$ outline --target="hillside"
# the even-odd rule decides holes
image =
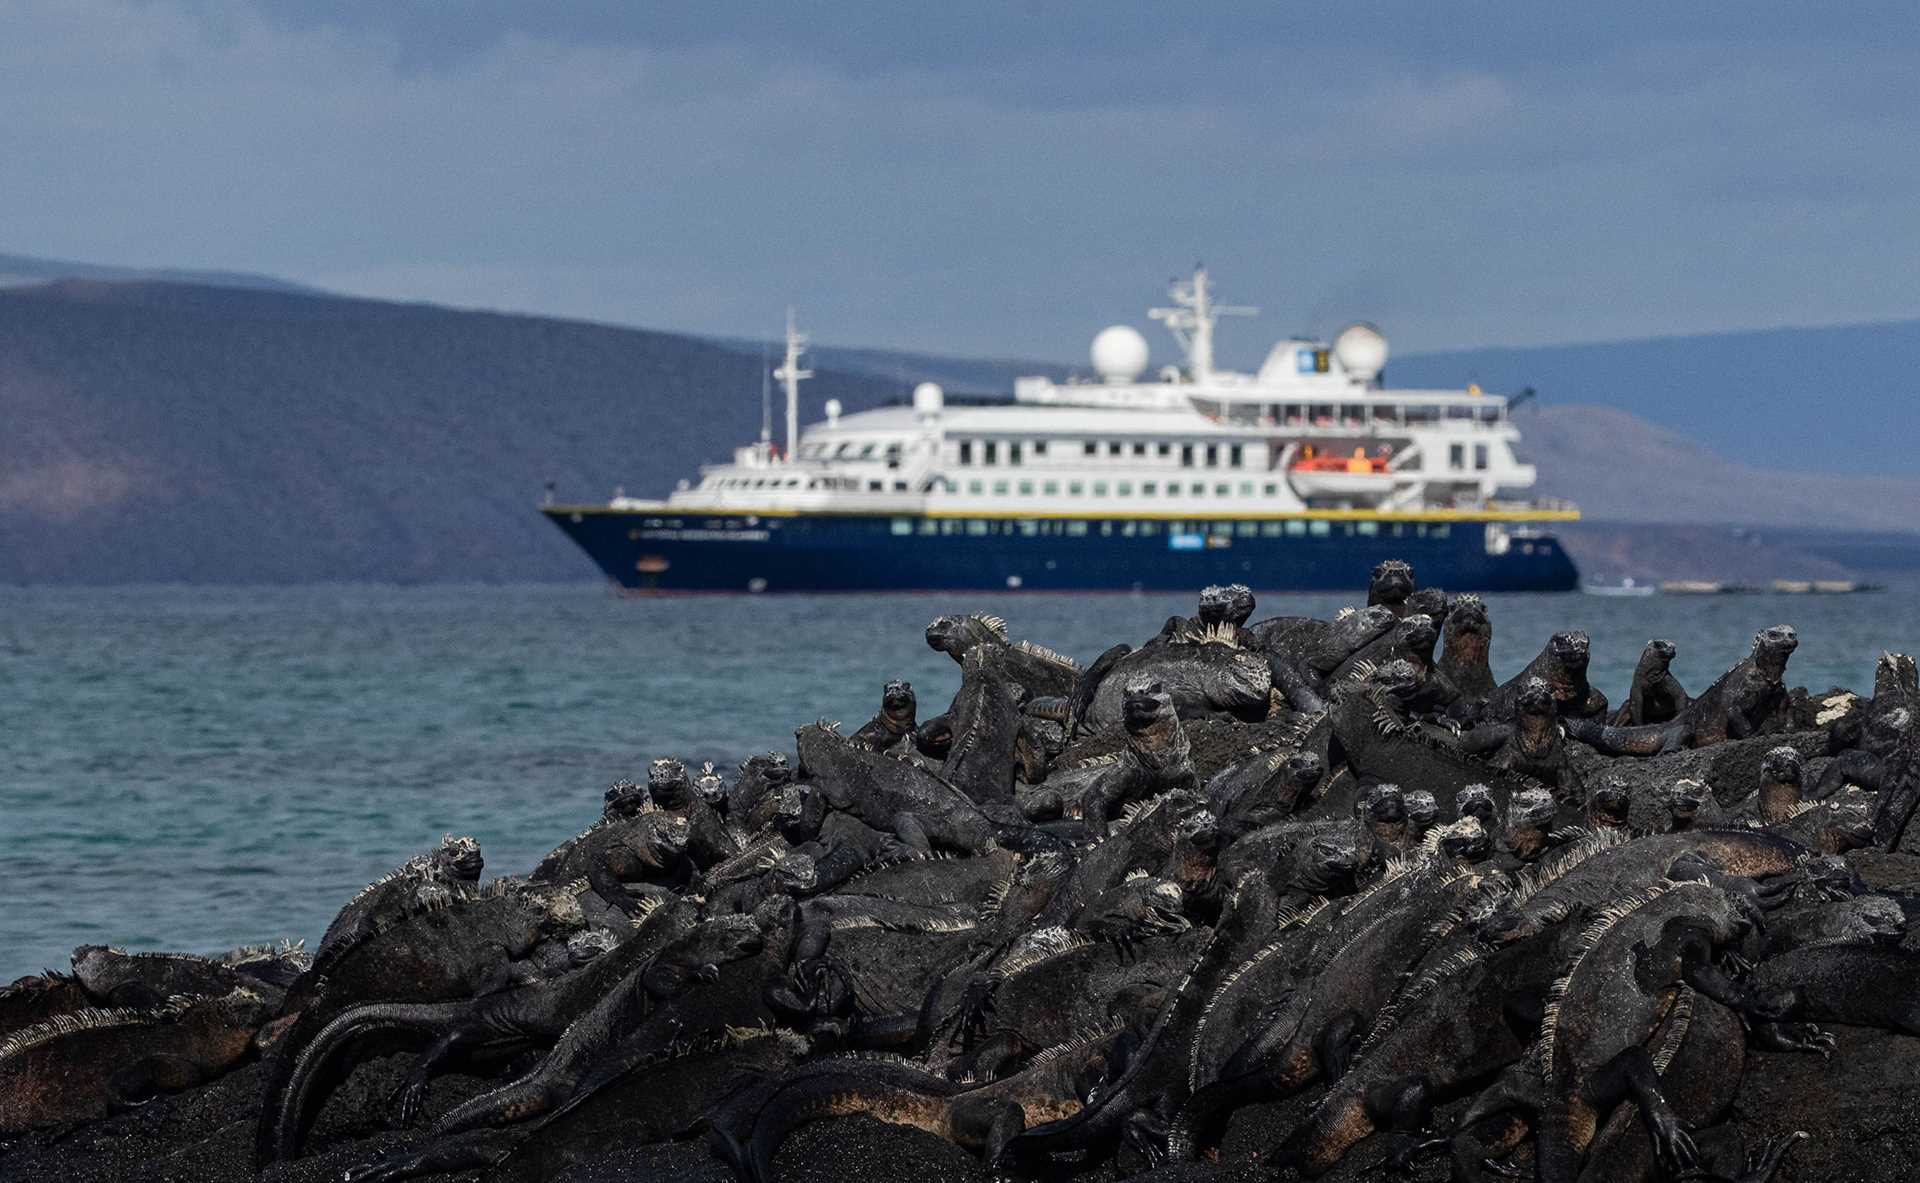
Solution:
[[[269,276],[249,273],[166,268],[147,269],[56,260],[0,253],[0,288],[38,284],[62,280],[86,280],[106,282],[165,282],[312,294],[321,294],[318,289]]]
[[[617,487],[655,496],[757,432],[761,352],[675,335],[539,318],[270,291],[159,283],[61,282],[0,292],[0,582],[568,579],[589,577],[588,563],[532,509],[548,479],[563,498],[603,499]],[[1639,522],[1747,523],[1911,531],[1920,481],[1787,475],[1717,457],[1622,410],[1553,404],[1522,411],[1529,451],[1544,472],[1543,492],[1580,500],[1594,518]],[[822,350],[805,393],[810,420],[828,397],[856,410],[898,396],[924,376],[979,389],[1018,365],[856,350]],[[1603,523],[1569,535],[1581,547],[1608,545]],[[1722,529],[1670,549],[1702,556]],[[1829,574],[1846,563],[1830,556],[1791,573]]]

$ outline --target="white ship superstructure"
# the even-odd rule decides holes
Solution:
[[[1369,324],[1351,324],[1328,342],[1294,338],[1277,343],[1255,373],[1234,373],[1214,365],[1213,335],[1217,317],[1253,311],[1214,305],[1207,272],[1198,268],[1190,281],[1174,284],[1172,306],[1151,310],[1183,347],[1183,363],[1152,370],[1146,338],[1128,325],[1106,328],[1093,339],[1090,380],[1018,379],[1010,403],[950,403],[933,383],[919,385],[910,404],[844,414],[829,400],[824,421],[796,430],[804,339],[789,322],[786,358],[774,372],[785,392],[788,447],[782,452],[768,437],[736,451],[733,462],[707,466],[664,503],[618,499],[613,508],[633,510],[888,514],[943,517],[1347,517],[1533,519],[1573,515],[1501,500],[1534,484],[1534,468],[1515,459],[1508,399],[1479,391],[1390,389],[1380,379],[1389,352],[1385,338]]]

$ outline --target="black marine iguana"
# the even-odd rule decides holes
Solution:
[[[917,701],[910,682],[894,680],[884,684],[880,711],[853,735],[850,741],[877,752],[888,751],[915,730]]]
[[[657,807],[646,790],[629,781],[620,781],[607,790],[603,816],[587,829],[548,854],[528,877],[532,883],[554,885],[584,879],[602,905],[632,918],[643,907],[629,886],[649,895],[663,894],[684,876],[690,825],[685,817]]]
[[[1551,691],[1561,720],[1601,720],[1605,718],[1608,704],[1605,695],[1589,683],[1587,676],[1590,654],[1590,642],[1586,633],[1579,631],[1554,633],[1546,646],[1518,675],[1497,687],[1481,706],[1478,718],[1497,722],[1509,720],[1515,714],[1519,693],[1531,679],[1542,679]]]
[[[1627,696],[1609,721],[1614,726],[1634,726],[1670,722],[1692,701],[1669,668],[1677,651],[1673,641],[1657,638],[1648,641],[1636,665]]]
[[[484,862],[478,842],[471,837],[458,837],[448,834],[433,853],[415,856],[398,868],[367,885],[344,906],[329,925],[314,953],[320,957],[343,943],[358,939],[368,926],[378,925],[395,914],[408,911],[435,894],[472,895],[477,889]]]

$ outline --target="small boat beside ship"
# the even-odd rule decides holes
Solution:
[[[786,447],[773,443],[770,414],[760,438],[659,501],[617,496],[605,504],[548,504],[541,509],[626,592],[921,590],[1187,590],[1209,583],[1243,582],[1268,592],[1346,589],[1354,572],[1389,556],[1413,562],[1424,584],[1465,591],[1571,591],[1580,577],[1550,527],[1579,517],[1571,504],[1518,500],[1536,481],[1534,468],[1517,460],[1509,399],[1479,390],[1394,389],[1383,384],[1388,342],[1371,324],[1350,324],[1329,342],[1300,338],[1277,342],[1255,374],[1231,372],[1213,364],[1216,319],[1253,311],[1216,305],[1205,269],[1173,287],[1171,306],[1150,310],[1182,347],[1184,363],[1151,368],[1148,341],[1130,325],[1105,328],[1093,339],[1091,380],[1019,379],[1006,401],[948,400],[938,385],[921,383],[908,404],[847,413],[828,399],[824,420],[799,428],[805,340],[789,320],[785,359],[772,373],[786,395]]]

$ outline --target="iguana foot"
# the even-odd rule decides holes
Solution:
[[[1677,1117],[1668,1110],[1650,1115],[1648,1123],[1658,1159],[1669,1174],[1678,1174],[1692,1167],[1697,1160],[1697,1148],[1691,1136]]]
[[[1413,1172],[1419,1157],[1435,1150],[1450,1147],[1451,1137],[1433,1137],[1422,1139],[1410,1134],[1395,1135],[1388,1161],[1388,1168],[1396,1173],[1405,1174]]]
[[[1796,1143],[1809,1137],[1806,1132],[1797,1130],[1771,1140],[1759,1150],[1748,1155],[1746,1169],[1738,1183],[1769,1183],[1782,1164],[1787,1151]]]
[[[402,1084],[389,1098],[390,1128],[404,1128],[414,1124],[422,1111],[427,1087],[426,1082],[410,1079]]]
[[[1837,1037],[1811,1023],[1767,1023],[1755,1027],[1753,1031],[1753,1043],[1763,1050],[1817,1054],[1827,1061],[1837,1048]]]

